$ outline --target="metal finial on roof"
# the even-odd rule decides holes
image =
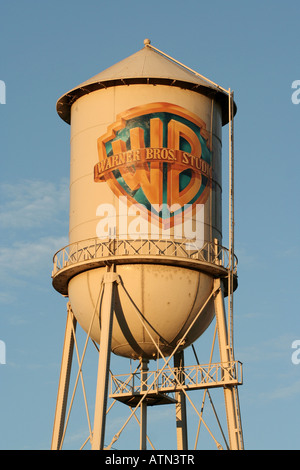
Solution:
[[[147,38],[145,39],[144,40],[144,45],[146,46],[151,44],[151,40]]]

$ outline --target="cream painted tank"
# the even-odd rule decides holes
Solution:
[[[57,110],[62,119],[71,125],[70,198],[69,246],[56,253],[52,284],[62,294],[68,296],[75,316],[84,330],[89,331],[92,339],[99,343],[101,323],[102,279],[109,265],[113,266],[121,281],[116,290],[112,340],[112,351],[118,355],[136,358],[154,358],[158,352],[152,340],[157,343],[164,354],[169,355],[202,308],[201,314],[185,338],[183,348],[195,341],[209,326],[214,314],[212,300],[203,308],[211,292],[214,276],[224,276],[227,272],[221,261],[219,248],[222,244],[221,177],[222,126],[227,123],[228,97],[218,89],[159,53],[146,44],[144,48],[65,94],[58,100]],[[95,312],[95,316],[90,330],[90,325]]]

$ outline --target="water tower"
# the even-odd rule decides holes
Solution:
[[[165,404],[175,405],[178,450],[188,448],[186,408],[190,390],[208,390],[217,387],[223,388],[228,429],[228,449],[242,449],[243,441],[237,387],[241,382],[241,364],[234,359],[232,339],[233,293],[237,285],[236,260],[234,255],[233,174],[233,117],[236,111],[233,94],[163,53],[145,39],[143,49],[100,73],[62,96],[57,103],[57,112],[64,121],[71,125],[70,198],[69,244],[54,255],[53,287],[68,299],[67,319],[52,442],[52,449],[62,448],[72,357],[78,323],[99,351],[97,383],[93,428],[88,436],[92,449],[103,449],[108,396],[131,407],[131,416],[140,410],[140,450],[147,447],[147,411],[149,406]],[[219,345],[220,362],[187,366],[184,362],[184,351],[202,335],[215,318]],[[222,243],[222,126],[229,125],[229,241],[227,249]],[[137,370],[120,376],[112,375],[109,389],[110,352],[139,362]],[[159,358],[163,367],[150,370]],[[227,316],[224,304],[225,296],[228,300]]]

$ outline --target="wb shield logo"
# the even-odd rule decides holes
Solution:
[[[144,211],[143,216],[149,220],[154,215],[160,227],[169,228],[181,222],[184,211],[193,211],[198,204],[204,204],[208,197],[211,186],[211,156],[210,137],[206,129],[205,123],[195,115],[176,105],[165,103],[154,103],[130,109],[119,115],[117,121],[107,128],[107,133],[97,140],[99,161],[94,168],[94,181],[99,182],[106,182],[117,197],[126,197],[130,204],[140,204]]]

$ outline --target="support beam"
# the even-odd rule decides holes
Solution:
[[[177,402],[175,406],[176,406],[176,421],[177,443],[177,450],[188,450],[187,422],[186,405],[186,397],[183,391],[180,390],[175,392],[175,398]],[[178,373],[177,377],[181,384],[184,384],[183,374],[182,371],[184,367],[184,354],[182,350],[174,355],[174,367],[178,369]]]
[[[224,295],[223,284],[220,279],[215,279],[214,283],[217,290],[214,301],[218,335],[220,355],[220,360],[224,365],[228,364],[228,370],[232,359],[232,352],[229,345],[228,340],[227,324],[226,319],[224,303]],[[237,398],[237,391],[234,385],[226,385],[224,388],[224,393],[228,430],[230,450],[241,450],[243,446],[239,421],[239,406]],[[229,371],[224,370],[225,381],[229,375]]]
[[[59,381],[57,399],[54,422],[51,449],[53,450],[57,450],[61,449],[63,432],[64,428],[69,386],[73,355],[74,343],[73,328],[75,332],[77,322],[73,314],[70,303],[68,301],[67,308],[67,316],[63,349],[61,365],[60,377]]]
[[[103,450],[104,446],[107,400],[110,361],[111,347],[111,340],[114,306],[114,294],[115,282],[119,281],[118,275],[114,272],[112,267],[111,271],[106,273],[103,278],[104,290],[102,304],[100,307],[100,320],[101,324],[100,345],[98,365],[98,373],[95,404],[94,425],[92,444],[92,450]]]
[[[147,404],[145,399],[141,404],[140,407],[140,450],[147,450]],[[147,380],[148,364],[148,360],[144,359],[141,359],[141,390],[143,391],[147,390]]]

